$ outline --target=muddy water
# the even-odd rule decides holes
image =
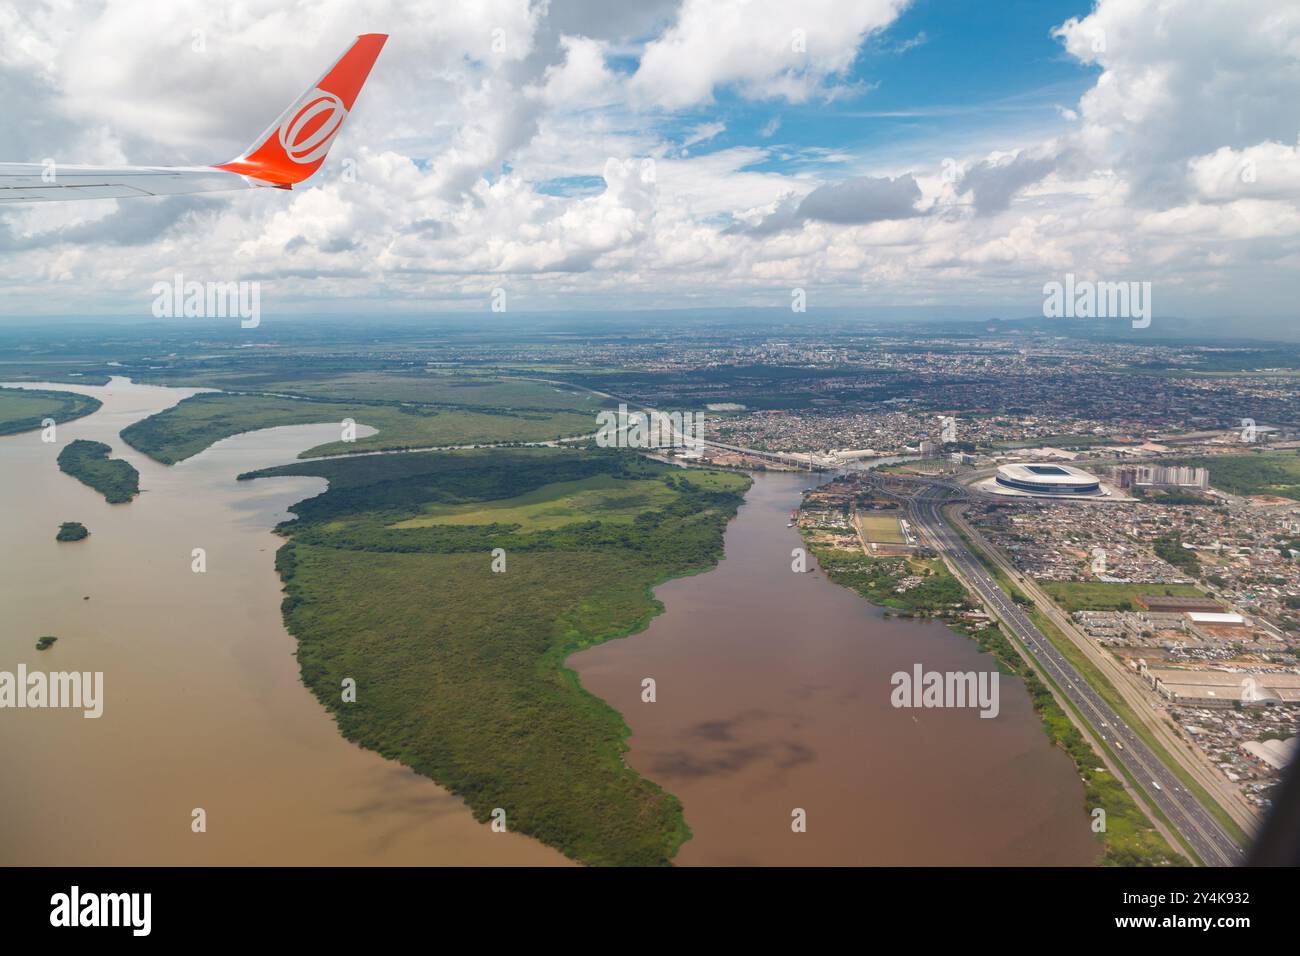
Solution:
[[[299,682],[292,641],[281,625],[272,527],[293,503],[324,489],[319,479],[289,478],[236,483],[241,471],[290,461],[299,450],[339,437],[337,424],[274,429],[236,436],[171,469],[138,455],[117,437],[120,429],[191,394],[115,381],[106,387],[45,386],[96,395],[106,404],[91,417],[59,426],[57,443],[43,444],[38,432],[0,438],[0,669],[104,671],[104,717],[87,721],[79,711],[0,710],[0,864],[555,864],[564,858],[538,843],[476,824],[458,799],[412,772],[343,741],[329,716]],[[971,643],[934,624],[893,621],[818,574],[794,575],[788,565],[799,538],[784,523],[808,477],[773,475],[759,478],[727,536],[727,557],[715,571],[660,587],[667,610],[643,633],[572,657],[586,686],[618,707],[634,730],[628,762],[681,797],[695,835],[678,856],[681,863],[1087,863],[1096,858],[1078,780],[1065,756],[1049,747],[1021,687],[1003,678],[1000,717],[981,721],[973,711],[906,711],[889,707],[889,674],[921,662],[930,670],[972,670],[990,666]],[[114,506],[55,467],[58,450],[75,437],[105,441],[140,470],[143,493],[129,505]],[[85,543],[56,544],[53,533],[66,520],[83,521],[93,534]],[[639,702],[643,676],[657,678],[658,703]],[[808,831],[795,835],[788,825],[793,807],[807,810]],[[191,833],[191,810],[206,810],[207,833]],[[207,573],[191,571],[193,548],[206,549]],[[49,651],[34,651],[37,636],[60,638]]]
[[[233,437],[170,469],[133,452],[118,436],[119,429],[192,393],[114,381],[108,387],[43,386],[95,395],[105,403],[95,415],[58,426],[57,443],[43,444],[37,431],[0,439],[0,669],[104,671],[104,714],[88,720],[78,710],[0,710],[0,864],[558,864],[560,854],[515,834],[495,834],[473,820],[461,801],[426,779],[343,740],[329,715],[299,682],[293,641],[281,625],[279,582],[272,563],[280,540],[268,532],[294,502],[325,489],[321,479],[287,478],[236,483],[238,472],[290,461],[301,449],[339,438],[338,424],[279,428]],[[104,441],[139,470],[142,494],[128,505],[114,506],[55,467],[57,452],[75,437]],[[53,538],[61,521],[80,520],[92,533],[87,541],[59,545]],[[206,810],[207,833],[191,832],[192,809]],[[194,548],[206,549],[206,574],[191,571]],[[58,636],[51,650],[35,652],[37,637]]]
[[[621,711],[632,730],[628,763],[680,797],[694,835],[677,856],[680,864],[902,864],[1087,865],[1099,856],[1083,803],[1083,787],[1067,755],[1049,745],[1021,682],[1002,676],[999,717],[981,720],[976,710],[896,709],[890,705],[891,675],[920,663],[929,671],[988,670],[994,663],[970,641],[933,622],[894,620],[818,572],[792,573],[791,550],[801,544],[796,530],[785,526],[810,476],[760,475],[726,534],[726,556],[716,570],[667,583],[655,592],[667,609],[640,634],[583,651],[569,659],[585,686]],[[657,702],[641,702],[641,680],[649,676],[657,682]],[[806,811],[807,832],[792,832],[792,811]]]

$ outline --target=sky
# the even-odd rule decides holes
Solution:
[[[157,280],[259,281],[263,314],[489,311],[494,300],[512,311],[789,307],[799,289],[808,311],[926,309],[964,315],[1041,315],[1045,284],[1066,278],[1151,283],[1153,315],[1221,319],[1227,329],[1294,323],[1300,280],[1300,3],[1284,0],[1105,0],[1089,2],[938,0],[430,0],[359,2],[0,0],[0,161],[161,165],[211,164],[235,158],[360,32],[392,35],[321,172],[291,193],[257,189],[225,195],[0,206],[0,315],[147,315]]]

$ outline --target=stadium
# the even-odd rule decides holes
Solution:
[[[1104,494],[1099,478],[1072,466],[1056,464],[1024,464],[1016,463],[1003,465],[998,468],[995,481],[1001,487],[1031,494],[1071,496]]]

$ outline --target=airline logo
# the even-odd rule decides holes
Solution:
[[[288,159],[300,165],[315,163],[325,157],[335,136],[341,128],[348,112],[341,99],[335,94],[315,88],[304,100],[303,105],[283,122],[279,129],[279,141]]]
[[[253,178],[262,184],[288,188],[307,179],[324,161],[334,139],[341,129],[387,37],[381,34],[361,35],[326,74],[277,119],[260,140],[242,156],[214,168]]]
[[[388,38],[386,34],[365,34],[358,36],[328,70],[267,127],[252,145],[232,161],[201,167],[120,167],[100,166],[54,167],[52,160],[42,165],[0,163],[0,204],[99,198],[128,198],[153,195],[179,195],[248,188],[256,186],[290,189],[311,177],[325,161],[329,149],[341,129]]]

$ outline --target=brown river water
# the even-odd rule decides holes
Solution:
[[[104,716],[87,720],[79,710],[0,710],[0,864],[563,864],[560,853],[515,833],[496,833],[474,820],[461,800],[427,779],[342,739],[328,714],[299,681],[294,642],[281,623],[274,554],[282,540],[269,532],[293,503],[325,490],[321,478],[282,478],[237,483],[237,473],[292,460],[300,450],[340,437],[338,424],[278,428],[235,436],[174,467],[163,466],[130,449],[117,435],[122,427],[188,397],[191,391],[134,385],[117,378],[105,388],[46,385],[99,397],[105,406],[91,416],[58,426],[57,443],[42,444],[39,431],[0,438],[0,669],[103,671]],[[56,470],[57,452],[75,437],[104,441],[139,470],[142,493],[128,505],[107,505],[99,494]],[[80,520],[92,534],[83,542],[58,544],[53,539],[61,521]],[[206,810],[207,832],[191,833],[192,809]],[[207,573],[191,571],[193,548],[206,549]],[[37,636],[58,636],[50,650],[35,651]]]
[[[38,431],[0,438],[0,669],[103,671],[104,716],[86,720],[79,710],[0,710],[0,864],[563,864],[560,854],[520,835],[492,833],[441,787],[340,738],[331,718],[299,681],[293,641],[281,625],[273,527],[294,503],[324,489],[321,479],[285,478],[236,483],[239,472],[289,461],[302,449],[339,437],[337,423],[272,429],[235,436],[174,467],[162,466],[128,448],[118,430],[193,393],[114,380],[107,387],[38,386],[95,395],[105,406],[89,417],[58,426],[58,442],[44,444]],[[789,551],[801,542],[785,523],[808,476],[761,475],[726,535],[726,558],[715,570],[656,589],[667,608],[644,632],[570,657],[585,686],[620,710],[633,730],[627,762],[680,797],[695,835],[678,854],[682,864],[1088,864],[1098,856],[1082,803],[1082,786],[1066,756],[1049,745],[1020,683],[1002,678],[999,717],[982,721],[974,710],[893,710],[888,676],[919,662],[931,670],[985,670],[993,665],[972,643],[931,622],[894,621],[818,573],[792,574]],[[142,495],[116,507],[55,467],[57,452],[75,437],[104,441],[139,470]],[[88,541],[58,545],[53,533],[69,519],[88,525]],[[658,702],[641,703],[639,682],[648,675],[658,682]],[[807,833],[791,832],[791,810],[807,811]],[[206,810],[207,833],[191,833],[191,811]],[[207,572],[191,571],[192,549],[206,549]],[[37,636],[60,638],[49,651],[34,650]]]
[[[986,671],[995,664],[970,641],[935,622],[892,618],[818,572],[793,573],[791,551],[802,544],[796,529],[785,527],[811,475],[760,474],[725,537],[725,558],[712,572],[668,582],[655,591],[667,609],[640,634],[585,650],[569,659],[585,686],[624,714],[633,732],[627,763],[680,797],[694,836],[679,852],[677,863],[703,865],[1089,865],[1100,856],[1083,803],[1083,786],[1066,754],[1050,745],[1021,681],[1001,677],[999,715],[989,720],[968,709],[896,709],[890,704],[891,675],[920,663],[928,671]],[[642,702],[642,678],[656,681],[655,702]],[[805,811],[806,832],[791,829],[794,809]]]

